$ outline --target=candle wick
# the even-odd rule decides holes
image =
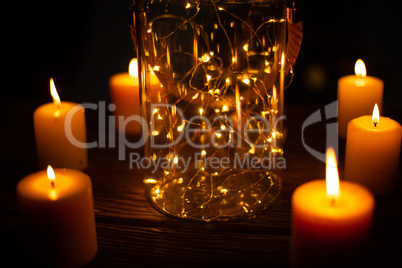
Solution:
[[[54,190],[55,187],[55,185],[54,181],[51,181],[51,186]]]
[[[335,198],[333,198],[335,197],[331,198],[331,206],[334,206],[335,204]]]
[[[374,123],[374,127],[376,127],[378,123],[379,122],[372,122]]]

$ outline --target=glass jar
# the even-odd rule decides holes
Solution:
[[[284,84],[287,58],[286,54],[287,26],[289,22],[289,11],[284,0],[237,1],[233,0],[141,0],[133,2],[134,25],[130,28],[139,60],[139,77],[141,88],[141,114],[148,124],[143,126],[143,134],[146,138],[145,157],[149,164],[143,175],[147,198],[159,212],[178,218],[199,221],[225,221],[249,218],[270,208],[277,199],[281,188],[280,172],[287,166],[283,154],[283,126]]]

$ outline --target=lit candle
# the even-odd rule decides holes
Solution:
[[[122,117],[124,120],[124,124],[117,124],[118,130],[130,134],[135,135],[141,133],[141,126],[139,122],[133,118],[129,118],[132,116],[140,116],[140,90],[138,76],[138,63],[136,58],[134,58],[130,61],[129,68],[129,72],[118,73],[112,76],[109,81],[110,90],[112,101],[116,107],[114,114],[117,117]],[[150,72],[151,79],[150,80],[150,84],[151,90],[156,91],[154,92],[160,91],[160,82],[154,73]],[[155,99],[152,103],[157,103],[157,95],[153,95]]]
[[[344,138],[346,138],[347,125],[350,120],[365,115],[370,114],[374,103],[378,103],[380,111],[382,107],[383,91],[383,82],[381,79],[371,76],[366,76],[366,69],[363,61],[359,59],[356,63],[355,68],[355,75],[350,75],[342,77],[338,80],[338,117],[339,135]]]
[[[34,127],[38,160],[40,168],[43,169],[49,164],[55,167],[76,169],[81,170],[87,167],[86,129],[85,114],[85,109],[79,104],[71,102],[61,102],[56,90],[53,79],[50,79],[50,91],[53,98],[53,103],[47,103],[37,108],[34,113]]]
[[[335,153],[331,147],[327,150],[326,180],[316,180],[305,183],[295,190],[292,197],[292,232],[291,267],[337,267],[348,266],[352,263],[357,263],[364,253],[369,239],[375,201],[373,195],[363,187],[351,182],[339,181]]]
[[[376,104],[372,116],[364,116],[354,119],[349,122],[347,130],[345,166],[344,179],[364,185],[376,195],[384,195],[393,191],[396,187],[401,145],[402,127],[398,122],[386,117],[379,116],[378,108]]]
[[[97,242],[95,226],[91,180],[87,175],[79,171],[70,169],[53,169],[49,166],[47,171],[41,171],[30,175],[22,179],[17,186],[17,194],[18,202],[30,255],[36,261],[50,267],[79,267],[84,265],[93,259],[97,251]]]

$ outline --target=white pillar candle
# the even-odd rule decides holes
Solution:
[[[338,117],[339,135],[344,138],[346,138],[347,125],[350,120],[365,115],[370,114],[375,103],[378,103],[380,111],[382,107],[383,91],[383,82],[381,79],[371,76],[366,76],[366,69],[363,60],[357,60],[355,67],[355,75],[350,75],[342,77],[338,80]]]
[[[69,169],[55,169],[54,171],[49,167],[48,172],[42,171],[32,174],[22,179],[17,186],[17,196],[21,215],[29,252],[35,260],[49,267],[79,267],[84,265],[90,261],[95,255],[97,251],[97,244],[93,204],[92,187],[90,177],[80,171]]]
[[[370,189],[376,195],[384,195],[393,191],[396,187],[400,153],[402,131],[402,127],[398,122],[386,117],[379,116],[378,109],[373,112],[373,116],[364,116],[354,119],[349,122],[347,130],[345,166],[344,179],[350,181],[355,182],[363,185]]]
[[[87,165],[86,130],[85,113],[85,109],[79,104],[71,102],[61,102],[54,85],[53,78],[50,81],[51,94],[53,98],[53,103],[49,103],[42,105],[35,110],[34,115],[34,126],[37,154],[40,169],[44,168],[49,164],[58,168],[69,168],[81,170],[85,169]]]

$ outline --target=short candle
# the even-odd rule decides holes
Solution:
[[[345,169],[344,176],[345,180],[358,183],[368,188],[377,196],[389,194],[396,188],[399,164],[402,132],[402,127],[398,122],[386,117],[380,116],[377,105],[374,105],[373,116],[369,115],[360,117],[349,122],[347,130],[345,165]]]
[[[97,244],[94,213],[93,207],[92,186],[89,176],[79,171],[70,169],[53,169],[49,166],[47,171],[41,171],[30,175],[22,179],[17,186],[17,197],[26,240],[32,258],[43,265],[55,267],[80,267],[91,261],[97,251]]]
[[[373,195],[365,188],[355,183],[339,181],[336,164],[334,149],[327,149],[327,169],[326,180],[316,180],[308,182],[298,187],[292,195],[292,230],[291,253],[291,267],[340,267],[353,263],[357,263],[364,253],[369,240],[375,201]]]
[[[61,102],[55,87],[53,79],[50,79],[50,91],[53,98],[53,103],[44,104],[37,108],[34,113],[34,126],[37,154],[40,169],[44,168],[49,164],[54,167],[63,168],[69,168],[81,170],[86,169],[88,162],[87,158],[86,137],[85,109],[81,105],[71,102]]]
[[[374,103],[378,103],[380,111],[382,107],[383,91],[384,84],[382,80],[376,77],[365,75],[367,74],[365,66],[363,61],[359,59],[356,61],[355,68],[355,75],[350,75],[342,77],[338,80],[338,117],[339,135],[344,138],[346,138],[347,125],[350,120],[371,113]]]

